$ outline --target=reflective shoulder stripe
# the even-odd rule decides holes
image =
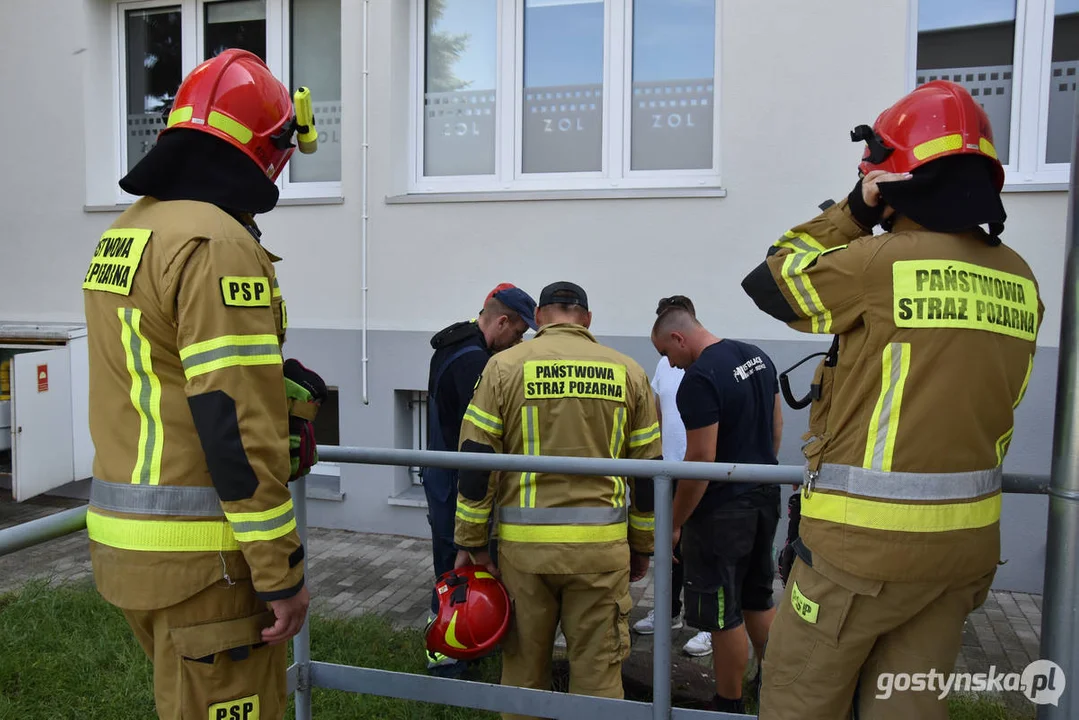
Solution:
[[[643,428],[631,431],[628,444],[631,448],[644,446],[660,438],[660,427],[657,421],[652,424]]]
[[[626,507],[570,507],[548,508],[527,508],[504,506],[499,509],[499,522],[521,525],[605,525],[625,522],[627,517]]]
[[[223,517],[224,515],[216,489],[208,486],[196,487],[187,487],[160,485],[148,485],[108,482],[95,477],[92,481],[89,502],[92,507],[115,512],[135,514],[187,516],[196,517]]]
[[[481,430],[491,433],[492,435],[499,436],[503,434],[503,424],[501,419],[496,416],[485,411],[473,404],[469,404],[466,409],[464,419],[470,422]]]
[[[1013,405],[1013,409],[1019,408],[1018,407],[1026,393],[1033,368],[1033,354],[1030,354],[1028,361],[1028,365],[1025,376],[1018,394]]]
[[[155,485],[159,482],[163,449],[163,424],[161,418],[161,383],[152,366],[150,344],[140,328],[142,312],[135,308],[117,308],[121,329],[121,341],[124,348],[127,368],[132,381],[130,399],[139,416],[140,426],[136,458],[131,477],[131,483]]]
[[[813,332],[825,334],[831,332],[832,318],[831,313],[821,300],[806,271],[819,256],[825,252],[824,246],[809,234],[788,232],[776,243],[776,247],[785,247],[791,250],[784,260],[781,271],[784,281],[805,317],[810,319]]]
[[[813,491],[823,490],[883,500],[918,501],[971,500],[1001,491],[1002,483],[1002,470],[999,466],[988,470],[950,473],[929,473],[889,472],[843,465],[826,463],[821,466],[818,476],[813,482]]]
[[[237,540],[241,542],[266,541],[275,539],[287,534],[295,528],[295,521],[293,504],[290,497],[286,502],[274,508],[268,510],[256,512],[225,513]]]
[[[888,343],[882,352],[881,367],[881,390],[869,422],[863,465],[867,469],[888,471],[891,469],[904,389],[910,366],[911,347],[909,343]]]
[[[526,405],[521,408],[522,448],[522,454],[530,456],[537,456],[541,454],[540,449],[538,407],[533,405]],[[519,503],[521,508],[536,508],[536,490],[535,481],[536,473],[529,471],[520,473],[520,499]]]
[[[632,512],[629,516],[629,523],[630,527],[636,530],[647,532],[654,532],[655,524],[654,516],[640,515]]]
[[[186,377],[189,381],[196,376],[224,368],[238,366],[277,365],[282,364],[281,352],[277,336],[272,334],[257,334],[255,335],[231,335],[218,337],[181,348],[179,353]]]
[[[623,522],[618,524],[597,526],[589,525],[523,525],[504,523],[499,524],[499,541],[530,543],[557,544],[578,544],[623,541],[627,539],[627,524]]]
[[[808,498],[803,494],[801,501],[801,517],[874,530],[917,533],[944,532],[982,528],[999,522],[1002,495],[998,493],[978,501],[941,504],[903,504],[818,492],[813,492]]]
[[[142,551],[175,552],[214,552],[240,550],[240,545],[226,520],[193,521],[174,521],[119,518],[102,515],[90,509],[86,515],[88,534],[91,541],[119,549]]]

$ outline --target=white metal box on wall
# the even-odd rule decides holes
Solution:
[[[85,327],[76,325],[0,323],[0,362],[4,367],[4,382],[0,387],[0,482],[9,481],[15,501],[23,501],[74,481],[89,478],[92,474],[94,452],[89,430],[88,415],[89,360]]]

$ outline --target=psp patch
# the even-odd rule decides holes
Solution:
[[[126,296],[130,295],[135,275],[152,232],[148,229],[136,228],[116,228],[104,233],[96,247],[82,285],[85,290],[102,291]]]
[[[271,288],[269,279],[265,277],[225,276],[220,279],[222,296],[225,305],[237,307],[271,307]]]
[[[209,707],[208,720],[259,720],[259,698],[257,694],[239,699],[215,704]]]

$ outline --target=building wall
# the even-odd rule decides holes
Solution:
[[[361,388],[362,262],[362,2],[342,2],[342,200],[280,207],[261,220],[266,246],[285,259],[278,267],[292,328],[285,350],[324,373],[341,391],[341,443],[356,445],[401,445],[408,437],[393,391],[424,388],[430,333],[451,322],[474,315],[481,297],[498,281],[512,281],[535,293],[549,281],[568,278],[589,290],[597,334],[631,353],[650,371],[656,363],[646,338],[657,297],[679,292],[693,297],[707,325],[722,335],[757,341],[783,366],[825,346],[824,339],[802,337],[759,312],[738,285],[783,230],[815,214],[817,203],[849,192],[861,150],[847,136],[848,129],[866,122],[906,90],[909,10],[904,0],[870,3],[848,0],[829,2],[828,11],[794,0],[722,4],[721,68],[718,91],[723,197],[657,197],[465,202],[412,202],[407,193],[410,2],[387,0],[370,3],[369,223],[368,236],[369,404],[363,404]],[[111,0],[42,0],[5,6],[0,32],[0,79],[17,93],[23,112],[0,113],[0,133],[9,138],[0,185],[4,282],[0,283],[0,317],[6,320],[80,320],[80,282],[93,243],[117,215],[113,156],[118,152],[107,110],[114,104]],[[1007,469],[1047,473],[1060,314],[1066,199],[1064,192],[1007,193],[1008,226],[1004,238],[1026,257],[1040,281],[1046,309],[1036,369],[1019,417]],[[342,502],[315,501],[311,520],[327,526],[422,535],[425,531],[422,510],[388,504],[387,499],[408,488],[407,473],[394,469],[352,467],[341,470]],[[1034,590],[1040,583],[1046,504],[1042,498],[1008,498],[1005,503],[1006,556],[997,583]],[[789,413],[782,461],[797,463],[802,414]],[[852,52],[866,46],[866,28],[872,28],[873,63],[852,61]]]

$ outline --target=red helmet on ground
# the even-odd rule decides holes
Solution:
[[[291,142],[295,127],[293,102],[287,88],[274,77],[264,62],[255,54],[239,49],[227,49],[215,57],[200,64],[184,79],[177,92],[163,134],[175,129],[184,128],[211,134],[238,148],[251,158],[271,180],[275,181],[296,148]]]
[[[866,141],[867,146],[859,168],[864,174],[876,169],[899,173],[909,172],[929,162],[952,155],[969,154],[985,156],[992,162],[994,181],[999,192],[1004,183],[1004,169],[996,154],[991,126],[987,114],[965,88],[951,81],[937,80],[920,86],[879,115],[872,129],[862,124],[850,133],[854,142]]]
[[[439,600],[438,614],[428,626],[426,633],[426,645],[428,650],[459,660],[475,659],[489,654],[507,633],[510,617],[510,598],[503,584],[482,566],[470,565],[443,574],[436,583],[436,590]]]

